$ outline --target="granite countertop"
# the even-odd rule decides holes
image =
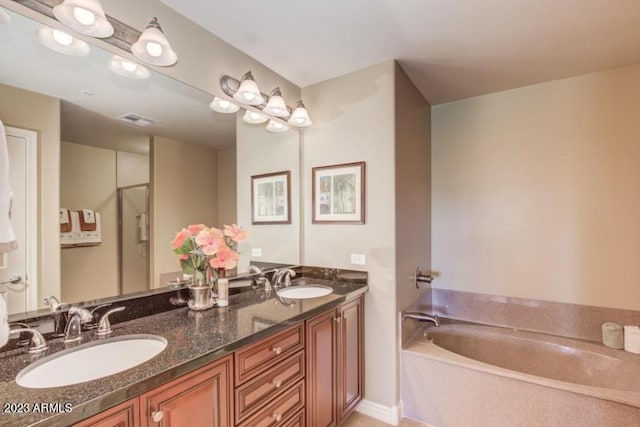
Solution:
[[[331,286],[335,292],[324,297],[295,301],[291,307],[285,307],[274,296],[274,291],[268,292],[262,289],[231,296],[229,306],[198,312],[183,308],[153,315],[114,325],[111,337],[133,334],[154,334],[164,337],[168,342],[166,349],[156,357],[138,366],[104,378],[70,386],[42,389],[27,389],[16,384],[15,378],[20,370],[37,360],[65,349],[62,339],[48,341],[49,348],[43,355],[28,355],[24,348],[0,353],[0,400],[2,404],[0,415],[0,426],[67,426],[129,399],[233,352],[240,348],[286,328],[313,315],[323,312],[367,291],[367,285],[353,282],[303,278],[298,280],[296,284],[304,284],[304,280]],[[82,343],[90,342],[98,339],[93,332],[85,332]],[[53,412],[46,408],[43,403],[52,404]],[[72,408],[70,412],[63,412],[69,403]],[[28,409],[22,413],[14,413],[20,409]]]

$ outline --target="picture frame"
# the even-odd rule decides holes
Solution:
[[[291,208],[290,171],[277,172],[253,176],[251,177],[252,219],[252,225],[269,224],[291,224]]]
[[[365,161],[327,166],[317,167],[312,167],[312,224],[365,224],[365,180],[366,176],[365,169]]]

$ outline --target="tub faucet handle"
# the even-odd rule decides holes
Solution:
[[[428,321],[433,323],[437,328],[440,324],[438,316],[420,312],[404,312],[402,316],[402,320],[404,321],[408,318],[415,319],[421,321]]]

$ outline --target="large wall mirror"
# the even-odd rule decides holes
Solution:
[[[215,113],[207,107],[214,96],[153,71],[147,79],[131,79],[116,74],[108,67],[114,55],[90,44],[89,56],[68,56],[49,49],[38,42],[36,33],[42,24],[10,11],[11,24],[0,25],[0,45],[3,56],[0,72],[0,118],[8,129],[10,151],[18,160],[12,162],[12,180],[34,184],[28,173],[35,177],[35,187],[21,186],[20,182],[13,182],[16,203],[33,210],[32,197],[36,204],[35,224],[25,224],[20,253],[8,253],[0,263],[0,274],[10,275],[11,269],[25,268],[27,272],[26,286],[6,293],[12,314],[41,309],[43,296],[54,295],[67,304],[148,291],[163,287],[181,271],[169,244],[176,232],[189,224],[202,223],[211,226],[236,223],[249,230],[249,239],[240,246],[241,259],[236,273],[244,273],[251,262],[298,264],[300,260],[299,194],[299,135],[295,130],[276,135],[243,122],[240,113],[231,115]],[[252,224],[251,205],[251,176],[290,171],[291,220],[289,224]],[[58,240],[63,235],[59,226],[60,208],[75,212],[85,209],[100,213],[100,242],[62,241],[58,252],[43,250],[48,235]],[[30,159],[28,149],[22,147],[30,132],[37,142],[35,158]]]

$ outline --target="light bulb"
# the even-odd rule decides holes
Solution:
[[[249,115],[252,120],[259,120],[261,117],[258,113],[252,112],[250,112]]]
[[[96,17],[94,13],[84,8],[80,7],[74,7],[73,11],[73,15],[77,22],[81,24],[86,26],[90,26],[94,24],[96,20]]]
[[[225,100],[220,100],[219,103],[220,107],[224,109],[228,109],[231,104],[229,101]]]
[[[136,71],[136,70],[138,67],[138,65],[128,61],[122,61],[121,63],[122,67],[125,71],[132,72]]]
[[[256,96],[255,94],[250,92],[245,92],[247,93],[243,93],[244,98],[248,101],[250,101],[254,100]]]
[[[59,44],[63,46],[70,46],[73,42],[73,37],[70,35],[62,31],[55,29],[54,29],[52,33],[52,36],[55,41]]]
[[[147,53],[151,56],[155,58],[161,57],[163,50],[162,46],[158,43],[154,42],[147,42],[145,46]]]

